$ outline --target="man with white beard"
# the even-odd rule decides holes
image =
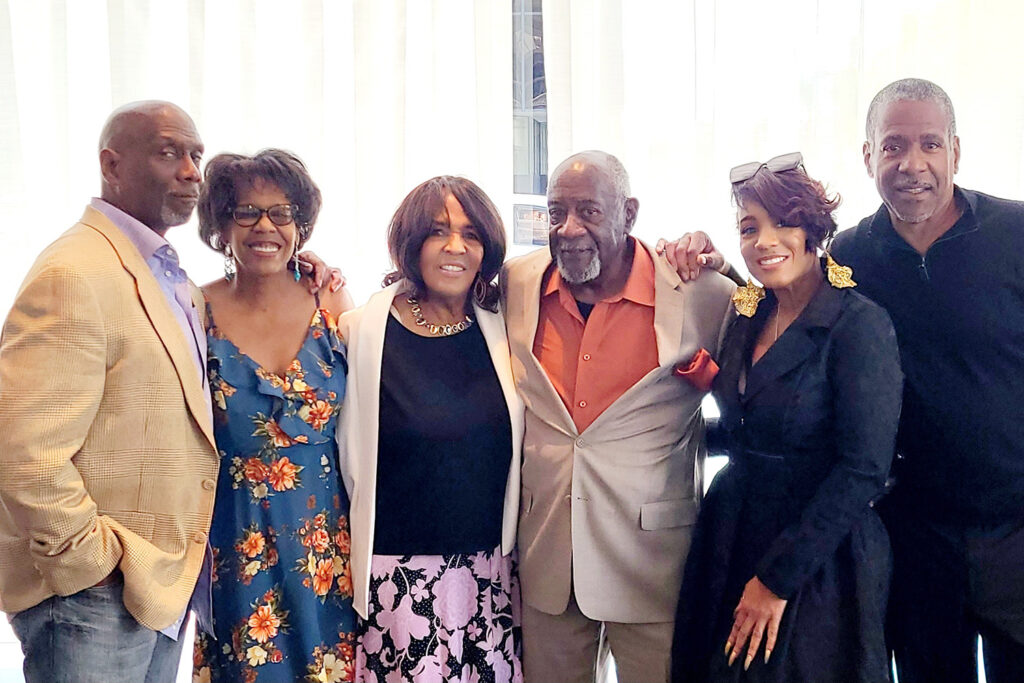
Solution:
[[[716,353],[730,313],[733,283],[713,272],[684,284],[673,267],[650,247],[629,235],[638,214],[639,201],[630,196],[627,172],[614,156],[594,150],[571,156],[553,171],[548,193],[550,251],[541,250],[507,263],[503,276],[506,318],[515,380],[527,407],[518,541],[523,604],[524,676],[527,681],[602,681],[609,651],[614,655],[619,681],[667,681],[674,616],[684,562],[702,490],[703,424],[700,405],[715,370],[709,355]]]

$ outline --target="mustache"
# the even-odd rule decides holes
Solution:
[[[925,182],[913,181],[899,181],[892,186],[897,190],[905,190],[922,188],[929,189],[933,188],[933,184]]]

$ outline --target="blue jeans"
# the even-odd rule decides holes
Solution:
[[[54,596],[14,616],[11,625],[20,642],[25,656],[23,672],[27,683],[174,683],[183,644],[139,624],[125,608],[122,600],[123,580],[117,580],[111,584],[87,589],[67,597]]]

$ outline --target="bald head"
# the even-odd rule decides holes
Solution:
[[[188,121],[195,128],[188,114],[175,104],[159,100],[136,101],[125,105],[113,111],[107,119],[101,132],[99,142],[99,151],[108,148],[117,150],[135,144],[152,129],[157,119],[164,115],[169,114]]]
[[[599,150],[589,150],[572,155],[558,165],[552,173],[548,183],[553,185],[564,171],[575,168],[579,169],[585,166],[597,168],[608,177],[619,198],[624,200],[630,196],[630,187],[628,175],[621,161],[613,155]]]
[[[198,167],[203,153],[203,145],[192,119],[179,106],[163,101],[141,101],[126,105],[114,111],[103,126],[99,142],[99,152],[102,177],[102,198],[162,235],[169,227],[186,222],[190,217],[198,196],[201,177]]]

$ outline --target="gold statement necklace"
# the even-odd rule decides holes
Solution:
[[[463,320],[453,324],[446,324],[440,325],[429,322],[424,318],[420,304],[414,296],[408,296],[407,301],[410,305],[410,311],[417,326],[424,327],[431,335],[438,336],[450,336],[464,331],[470,328],[474,321],[470,316],[466,315]]]

